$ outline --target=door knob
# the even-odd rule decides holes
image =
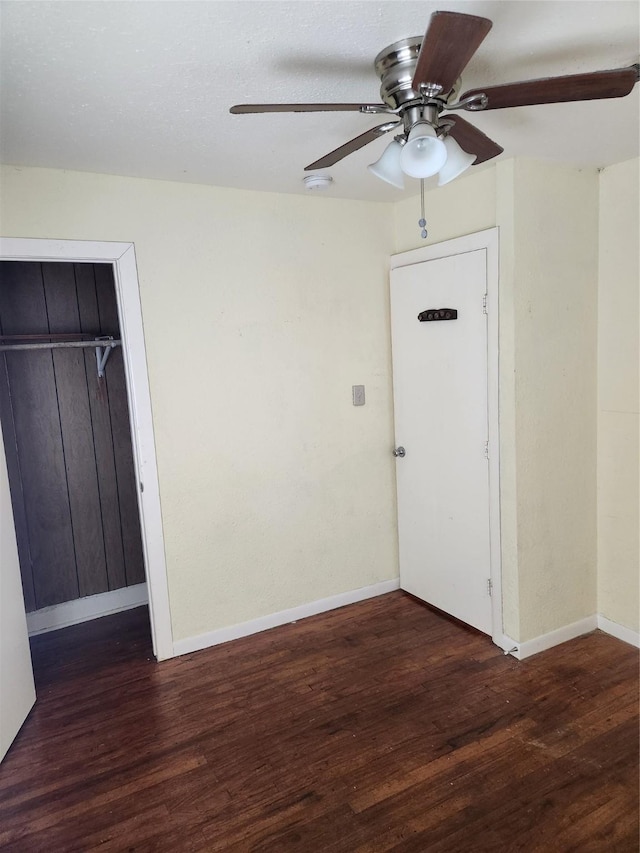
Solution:
[[[406,453],[405,448],[401,446],[399,446],[393,450],[393,455],[396,457],[405,457]]]

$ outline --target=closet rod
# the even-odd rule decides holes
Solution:
[[[121,345],[121,340],[105,339],[100,340],[82,341],[69,341],[65,342],[57,341],[53,342],[35,343],[0,344],[0,351],[43,349],[78,347],[85,348],[89,347],[104,348],[111,348]]]
[[[93,347],[96,351],[96,358],[98,379],[104,377],[104,369],[112,349],[117,346],[121,346],[121,340],[114,340],[112,337],[106,336],[92,341],[60,341],[37,343],[0,344],[0,351],[44,349],[71,348],[82,348]]]
[[[41,341],[45,342],[58,341],[68,341],[69,339],[88,340],[94,341],[99,338],[105,338],[109,339],[113,336],[98,336],[94,333],[72,332],[74,333],[50,333],[28,334],[0,335],[0,344],[16,342],[34,342]]]

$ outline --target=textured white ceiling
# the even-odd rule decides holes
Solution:
[[[379,81],[373,70],[373,58],[383,47],[400,38],[423,34],[433,10],[461,11],[491,18],[494,26],[463,76],[463,88],[562,74],[623,67],[639,61],[639,2],[609,2],[499,0],[492,2],[414,2],[410,0],[321,0],[251,0],[184,2],[33,2],[23,0],[0,3],[0,150],[2,162],[283,192],[303,192],[304,166],[382,120],[356,113],[229,115],[228,107],[241,102],[379,102]],[[502,157],[526,156],[600,167],[638,156],[639,86],[625,99],[517,108],[465,116],[506,149]],[[417,182],[408,181],[404,193],[379,181],[366,170],[391,139],[388,135],[325,171],[335,179],[329,195],[388,202],[417,192]]]

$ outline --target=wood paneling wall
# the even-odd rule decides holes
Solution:
[[[145,578],[122,351],[119,347],[111,352],[103,380],[97,378],[95,350],[79,348],[4,352],[0,367],[0,407],[25,600],[27,611],[143,582]],[[79,334],[120,336],[112,267],[107,264],[2,262],[0,266],[0,334]]]

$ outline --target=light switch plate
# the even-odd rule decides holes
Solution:
[[[360,406],[365,405],[365,385],[352,385],[353,406]]]

